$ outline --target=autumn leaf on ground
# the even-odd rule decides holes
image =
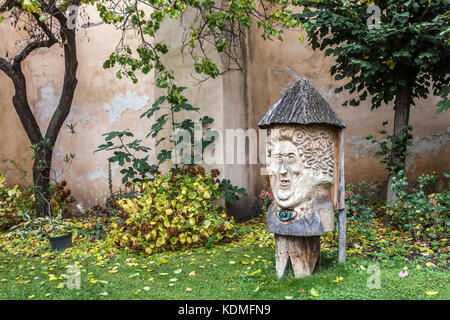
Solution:
[[[189,274],[190,277],[196,276],[198,274],[194,271],[191,271]]]
[[[188,287],[187,289],[186,287],[186,292],[191,292],[192,290],[192,289]]]
[[[342,277],[338,277],[334,280],[333,281],[334,283],[338,283],[342,281],[343,280],[345,279]]]
[[[312,288],[310,291],[311,295],[313,295],[315,297],[319,297],[320,295],[318,291],[316,289]]]
[[[178,269],[174,271],[174,274],[178,274],[182,272],[182,269]]]
[[[437,291],[426,291],[425,294],[430,295],[436,295],[440,293]]]

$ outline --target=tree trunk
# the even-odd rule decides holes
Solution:
[[[410,86],[405,86],[399,88],[396,96],[394,109],[395,113],[394,120],[394,135],[401,135],[403,128],[409,124],[410,107],[412,102],[410,90]],[[390,175],[388,178],[386,201],[387,204],[392,204],[396,201],[396,197],[392,190],[392,178]],[[396,160],[405,163],[406,158],[402,156],[406,153],[406,144],[398,153],[393,155],[393,160]],[[386,214],[387,222],[388,222],[389,218]]]
[[[33,168],[33,181],[36,204],[36,215],[41,217],[51,215],[50,204],[51,197],[50,192],[50,178],[52,155],[52,151],[55,144],[61,128],[70,111],[77,83],[76,74],[78,65],[76,43],[76,34],[74,29],[68,29],[67,24],[67,19],[62,11],[52,11],[52,15],[58,20],[60,28],[59,32],[64,48],[64,56],[65,66],[62,92],[56,109],[49,123],[44,137],[30,107],[27,96],[26,79],[22,71],[21,62],[31,53],[37,49],[46,47],[49,48],[58,42],[52,33],[39,19],[37,15],[38,24],[49,38],[48,40],[36,40],[28,44],[23,51],[14,58],[12,64],[8,61],[0,57],[0,70],[4,72],[13,81],[15,92],[12,101],[17,114],[32,145],[36,146]],[[80,4],[77,1],[73,4]]]
[[[47,150],[43,152],[35,152],[35,160],[33,166],[33,182],[35,198],[36,210],[36,214],[38,217],[51,216],[51,203],[50,180],[52,154],[52,150]]]

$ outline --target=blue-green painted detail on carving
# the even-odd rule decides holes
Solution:
[[[294,211],[292,210],[278,210],[277,212],[277,216],[279,220],[284,221],[289,221],[293,219],[294,217]]]

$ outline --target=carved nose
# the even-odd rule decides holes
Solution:
[[[281,165],[279,173],[282,174],[282,175],[287,173],[287,172],[284,161],[283,162]]]

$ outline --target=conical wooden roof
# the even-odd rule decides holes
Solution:
[[[276,125],[285,124],[289,125],[294,124],[300,125],[317,124],[327,124],[345,129],[345,124],[332,109],[330,106],[314,87],[313,87],[308,79],[301,78],[272,106],[259,122],[257,127],[266,128]]]

